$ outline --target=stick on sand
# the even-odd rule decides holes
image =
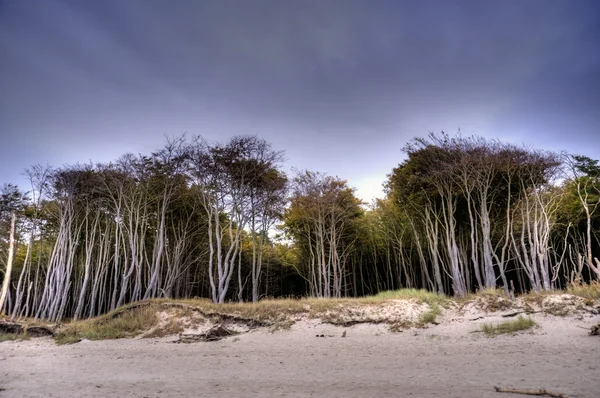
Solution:
[[[496,392],[500,392],[518,394],[528,395],[543,396],[548,396],[556,398],[568,398],[568,396],[564,394],[560,394],[551,392],[544,389],[538,390],[525,390],[515,389],[501,388],[494,385]]]

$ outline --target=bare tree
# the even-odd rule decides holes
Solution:
[[[13,211],[11,218],[10,225],[9,247],[8,254],[8,259],[6,265],[6,269],[4,273],[4,277],[1,289],[0,290],[0,314],[4,307],[5,302],[8,291],[9,284],[11,279],[11,275],[13,263],[15,240],[15,231],[16,213]]]
[[[566,155],[565,159],[570,169],[572,177],[575,183],[577,196],[585,214],[586,227],[585,232],[585,255],[586,263],[589,269],[594,272],[596,279],[600,279],[600,260],[593,257],[592,250],[593,241],[592,234],[592,217],[600,206],[600,167],[597,160],[593,160],[584,156],[570,155]]]

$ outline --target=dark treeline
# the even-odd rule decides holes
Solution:
[[[314,171],[299,171],[288,177],[283,170],[283,154],[258,137],[235,137],[226,143],[210,143],[198,137],[169,139],[165,147],[149,155],[125,155],[111,163],[67,166],[56,168],[36,166],[26,171],[32,186],[25,192],[10,184],[4,185],[0,199],[0,260],[1,276],[0,309],[9,314],[55,320],[96,316],[133,301],[161,297],[175,298],[206,297],[219,304],[228,301],[257,301],[264,297],[297,296],[333,297],[360,296],[400,288],[420,288],[460,296],[479,289],[502,288],[508,293],[565,288],[569,284],[600,280],[600,209],[600,168],[597,161],[581,156],[543,152],[476,137],[450,137],[442,133],[413,141],[404,148],[408,158],[388,174],[385,197],[368,206],[360,202],[345,180]]]

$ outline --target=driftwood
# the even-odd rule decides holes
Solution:
[[[518,311],[501,315],[501,317],[505,318],[514,317],[521,314],[534,314],[542,312],[543,311],[529,311],[523,310],[525,311]],[[489,316],[480,316],[473,318],[469,319],[469,321],[474,321],[488,317]]]
[[[568,396],[564,394],[560,394],[548,391],[544,389],[538,390],[527,390],[515,389],[503,388],[495,386],[494,387],[497,393],[498,392],[517,394],[529,395],[538,396],[547,396],[557,398],[568,398]]]
[[[0,333],[11,334],[20,334],[24,332],[24,329],[22,325],[18,323],[11,322],[7,322],[2,320],[0,320]]]
[[[218,341],[230,336],[238,334],[237,332],[227,329],[220,325],[217,325],[206,332],[201,334],[180,334],[178,343],[189,343],[201,341]]]
[[[119,317],[124,313],[135,309],[153,305],[167,307],[186,309],[196,312],[206,318],[214,317],[219,318],[219,321],[229,321],[243,323],[249,327],[252,328],[268,326],[272,326],[272,323],[258,320],[241,316],[225,314],[216,312],[207,312],[197,306],[179,303],[145,301],[144,301],[128,305],[127,306],[115,311],[111,314],[110,319],[114,319]]]
[[[522,314],[528,314],[526,315],[541,313],[544,311],[532,311],[526,310],[524,311],[519,311],[502,315],[502,317],[513,317]]]
[[[51,329],[47,327],[43,326],[30,326],[32,327],[27,327],[26,331],[28,335],[35,338],[35,337],[39,337],[54,336],[54,331]]]
[[[0,320],[0,333],[11,334],[21,334],[25,333],[32,337],[37,337],[54,336],[54,331],[50,327],[42,326],[29,326],[25,325],[15,322],[9,322],[4,320]]]
[[[519,311],[515,312],[507,314],[502,315],[502,317],[506,318],[511,317],[513,317],[524,313],[524,311]]]

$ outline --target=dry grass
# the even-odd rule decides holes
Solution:
[[[164,324],[151,330],[143,335],[144,338],[157,338],[169,336],[176,335],[184,331],[184,327],[183,322],[179,319],[170,319]]]
[[[355,298],[330,298],[326,299],[312,298],[304,298],[299,300],[291,299],[273,299],[263,300],[256,304],[248,303],[235,303],[215,304],[205,299],[195,300],[178,300],[177,302],[201,308],[208,314],[229,315],[262,321],[273,322],[285,321],[290,317],[305,315],[312,318],[320,318],[324,316],[334,320],[335,314],[347,308],[368,305],[384,305],[393,300],[414,300],[418,303],[425,303],[433,307],[435,304],[440,305],[447,301],[446,296],[422,290],[412,289],[402,289],[395,291],[387,291],[374,296]],[[165,300],[157,300],[156,302],[168,302]]]
[[[116,339],[136,336],[148,330],[157,325],[159,321],[157,313],[157,307],[151,303],[150,305],[139,307],[129,310],[125,310],[127,307],[120,309],[99,317],[83,321],[73,322],[64,326],[55,336],[55,341],[59,344],[66,344],[78,342],[83,339],[94,340]]]
[[[572,314],[576,307],[577,303],[576,298],[571,298],[565,297],[565,291],[547,290],[541,290],[537,291],[531,291],[523,295],[519,296],[525,304],[525,307],[528,312],[535,312],[536,307],[545,313],[557,316],[567,316]],[[555,296],[557,300],[547,300]]]
[[[541,290],[535,291],[533,290],[525,294],[520,295],[519,298],[522,298],[525,302],[534,303],[541,306],[545,298],[549,296],[564,294],[564,291],[548,290]]]
[[[417,325],[423,327],[428,324],[435,324],[436,322],[437,317],[441,312],[440,307],[438,303],[434,303],[430,305],[431,309],[420,316]]]
[[[26,333],[17,333],[19,334],[11,333],[0,333],[0,343],[6,341],[15,341],[28,340],[32,337]]]
[[[505,293],[503,289],[497,288],[494,289],[490,288],[478,290],[474,293],[470,292],[463,297],[455,297],[454,300],[460,303],[470,302],[478,298],[484,297],[485,298],[495,298],[499,297],[508,298]]]
[[[295,321],[291,320],[285,320],[287,321],[282,321],[277,323],[270,328],[270,332],[273,333],[279,331],[281,331],[290,330],[291,328],[295,323]]]
[[[399,290],[382,292],[373,297],[379,300],[415,300],[418,304],[425,303],[431,306],[435,303],[439,305],[444,303],[448,300],[447,296],[422,289],[401,289]]]
[[[471,302],[475,302],[477,306],[484,311],[495,312],[508,310],[514,307],[514,301],[508,296],[506,294],[503,289],[498,288],[494,289],[485,289],[477,291],[475,294],[470,293],[461,299],[457,299],[458,303],[464,305]]]
[[[481,329],[486,335],[490,336],[494,336],[502,334],[513,334],[519,331],[527,330],[532,328],[537,325],[531,318],[527,318],[520,316],[515,320],[511,320],[499,323],[495,325],[488,323],[482,325]]]
[[[207,318],[217,323],[226,319],[244,322],[253,325],[269,326],[274,330],[289,329],[297,317],[304,316],[311,318],[318,318],[325,322],[341,325],[360,323],[382,323],[381,319],[372,318],[357,309],[363,306],[372,306],[385,305],[393,300],[413,300],[419,304],[426,303],[432,310],[422,315],[418,323],[422,325],[433,323],[440,312],[440,306],[448,300],[445,296],[423,290],[403,289],[403,290],[383,292],[375,296],[359,298],[326,299],[308,298],[297,300],[291,299],[263,300],[256,304],[248,303],[237,303],[215,304],[206,299],[194,299],[178,300],[158,299],[140,303],[134,303],[97,318],[69,323],[63,326],[55,336],[56,342],[60,344],[74,343],[83,339],[96,340],[132,337],[148,332],[143,337],[159,337],[181,333],[185,327],[179,318],[184,317],[194,319],[193,312],[199,312],[203,318]],[[165,324],[161,324],[157,313],[162,310],[170,311],[173,315]]]
[[[594,281],[589,284],[580,283],[576,283],[569,285],[567,289],[567,293],[589,300],[596,300],[600,299],[600,281]]]
[[[321,299],[314,298],[294,299],[267,299],[256,304],[248,303],[237,303],[215,304],[206,299],[192,299],[180,300],[158,299],[128,305],[110,313],[93,319],[66,324],[57,332],[56,339],[57,343],[70,343],[85,339],[93,340],[132,337],[144,334],[144,337],[159,337],[181,333],[190,323],[209,321],[213,323],[228,321],[246,324],[250,328],[261,326],[270,327],[272,331],[289,329],[299,318],[311,318],[339,325],[349,325],[359,323],[385,323],[390,325],[390,330],[401,330],[411,327],[424,327],[428,324],[435,323],[443,308],[457,304],[473,302],[483,310],[498,311],[512,308],[516,304],[501,289],[485,290],[461,299],[451,298],[424,290],[410,289],[402,289],[395,291],[387,291],[374,296],[359,298]],[[395,305],[395,300],[409,300],[419,305],[426,304],[429,308],[415,320],[395,318],[387,319],[385,306]],[[600,293],[600,282],[589,285],[574,285],[569,288],[569,293],[582,297],[597,298]],[[524,300],[541,304],[545,298],[557,292],[534,292],[523,296]],[[509,327],[488,325],[490,333],[494,334],[493,329],[514,331]],[[168,317],[161,322],[159,315],[161,311],[168,313]]]
[[[222,315],[232,316],[264,322],[274,322],[288,317],[289,316],[307,313],[310,309],[303,305],[305,300],[294,300],[290,299],[274,300],[263,300],[256,304],[248,303],[234,303],[216,304],[209,301],[201,299],[200,300],[186,299],[175,301],[178,303],[184,304],[201,309],[207,315],[224,316]],[[156,300],[157,303],[164,303],[173,302],[172,300]]]

